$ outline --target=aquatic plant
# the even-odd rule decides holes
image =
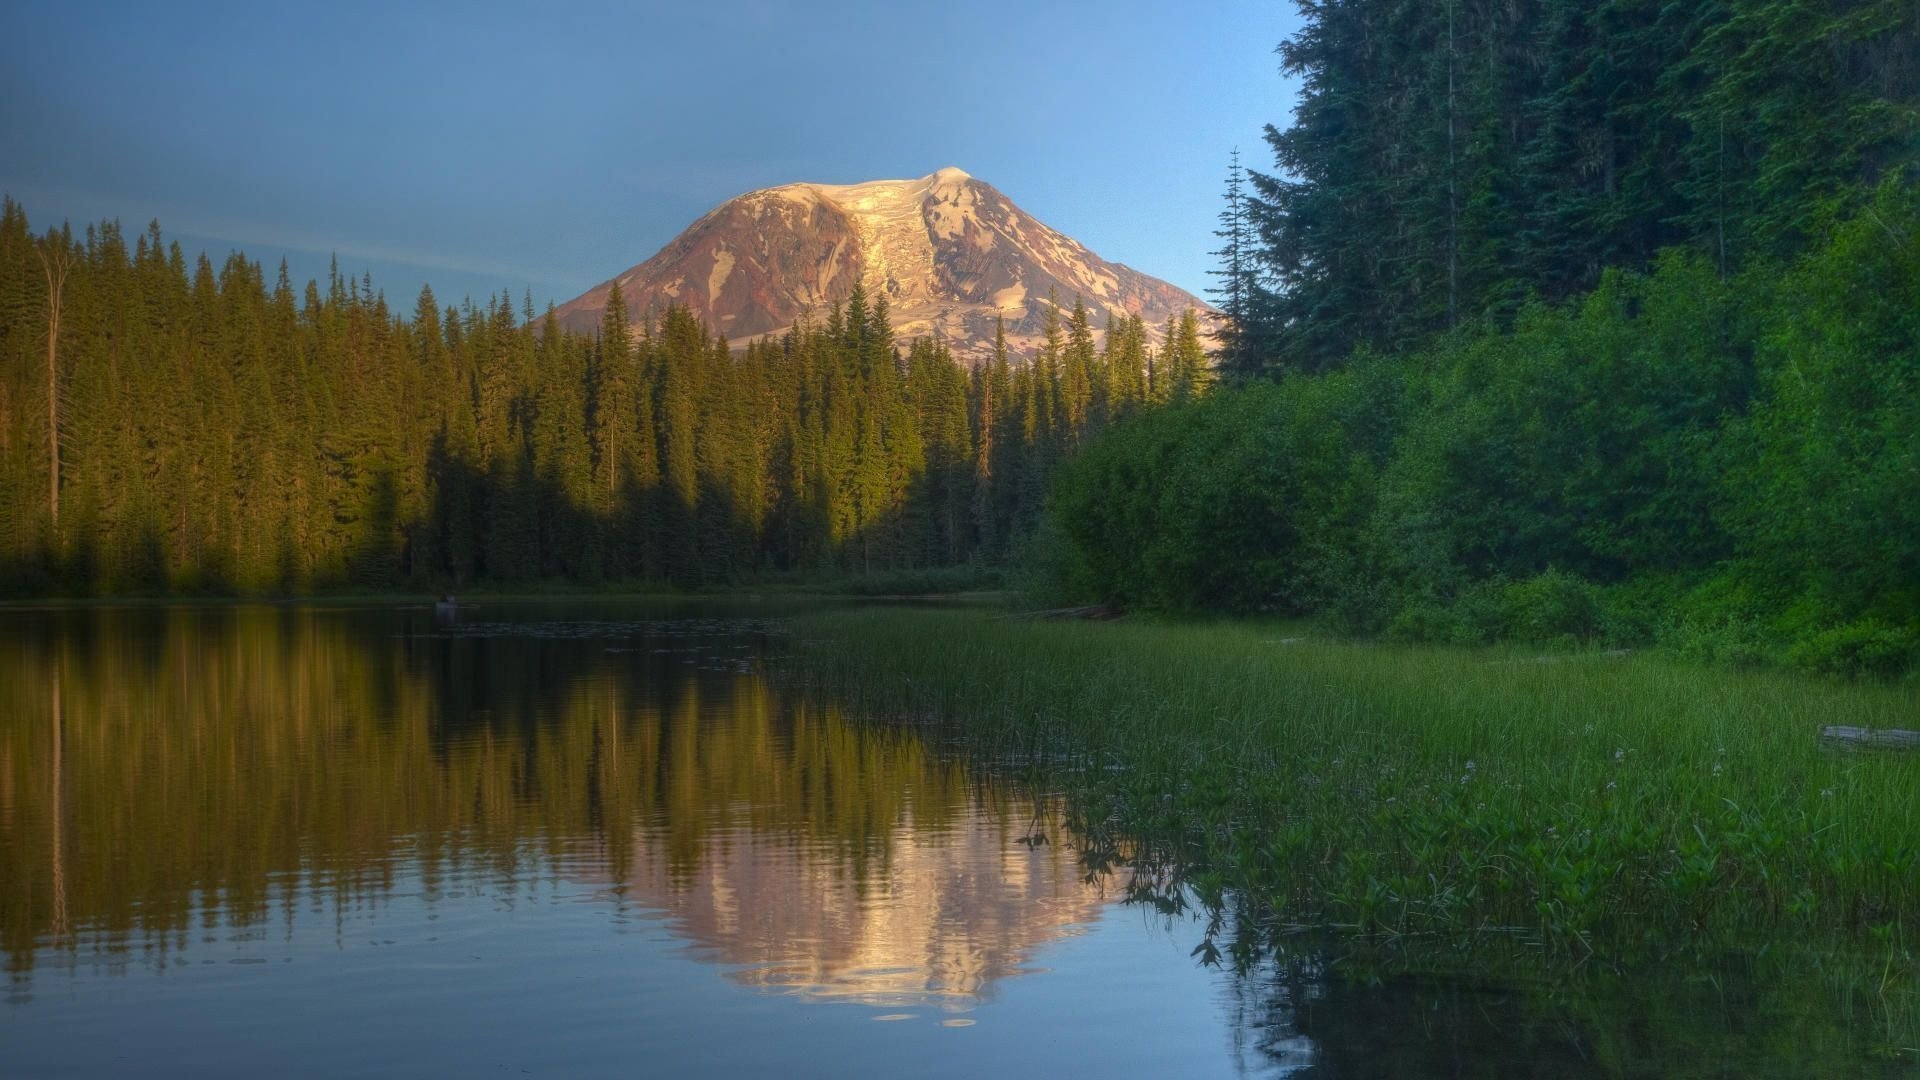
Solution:
[[[1913,726],[1912,689],[1702,667],[1666,656],[1577,653],[1542,659],[1511,651],[1307,641],[1269,623],[1060,623],[993,620],[981,613],[862,610],[802,616],[790,675],[876,718],[907,716],[975,759],[1028,774],[1063,791],[1083,832],[1125,835],[1169,855],[1188,878],[1255,898],[1269,921],[1388,938],[1518,937],[1572,961],[1700,942],[1822,937],[1853,943],[1910,942],[1920,920],[1920,808],[1911,797],[1920,757],[1821,749],[1821,725]],[[1889,985],[1912,977],[1912,954],[1901,944],[1887,952]]]

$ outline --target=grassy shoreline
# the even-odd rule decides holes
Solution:
[[[1516,651],[1322,643],[1262,624],[1063,623],[996,621],[977,613],[862,610],[807,614],[796,620],[795,678],[874,716],[910,720],[980,761],[1063,791],[1086,830],[1153,843],[1170,852],[1202,895],[1227,891],[1253,899],[1271,922],[1393,937],[1516,936],[1573,957],[1634,952],[1649,945],[1819,937],[1876,948],[1905,976],[1920,915],[1920,755],[1831,752],[1816,743],[1822,724],[1920,727],[1920,703],[1912,686],[1834,682],[1701,666],[1658,655],[1572,655],[1543,665]]]

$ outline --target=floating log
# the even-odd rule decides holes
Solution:
[[[1920,731],[1896,729],[1878,729],[1836,725],[1823,727],[1820,734],[1822,740],[1850,746],[1905,750],[1920,749]]]
[[[1112,620],[1124,617],[1124,611],[1112,605],[1098,604],[1073,607],[1032,611],[1003,616],[1003,618],[1015,620],[1062,619]]]

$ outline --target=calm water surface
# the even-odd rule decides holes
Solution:
[[[1307,1075],[1817,1075],[1822,1064],[1864,1069],[1872,1039],[1724,971],[1707,986],[1623,987],[1576,1000],[1491,984],[1341,977],[1307,956],[1238,977],[1194,960],[1207,921],[1124,902],[1135,878],[1090,871],[1050,799],[969,771],[910,733],[860,723],[831,704],[785,695],[768,676],[791,644],[777,621],[655,605],[486,603],[445,624],[428,608],[225,607],[0,610],[0,932],[7,974],[0,1014],[0,1075],[518,1074],[739,1075]]]

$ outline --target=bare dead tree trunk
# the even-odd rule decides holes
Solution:
[[[49,420],[50,504],[51,523],[57,538],[58,530],[60,481],[59,428],[59,386],[57,356],[57,344],[60,328],[63,290],[72,262],[71,250],[65,246],[54,249],[54,240],[51,234],[46,241],[36,247],[47,281],[49,310],[48,317],[47,380]]]

